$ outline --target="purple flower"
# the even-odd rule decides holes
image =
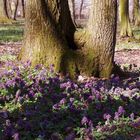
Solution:
[[[88,123],[89,127],[92,128],[93,128],[93,122],[90,120]]]
[[[71,104],[74,100],[74,98],[70,98],[70,99]]]
[[[61,101],[60,99],[60,104],[62,105],[66,103],[66,99],[64,97]]]
[[[18,99],[21,93],[21,92],[20,88],[16,93],[16,97],[15,95],[16,99]]]
[[[12,137],[13,137],[13,140],[20,140],[19,137],[19,133],[15,133]]]
[[[41,69],[42,65],[41,64],[37,64],[35,67],[36,71],[37,70]]]
[[[119,119],[120,115],[118,112],[115,112],[115,114],[114,119],[117,120]]]
[[[54,71],[54,66],[55,68],[54,64],[51,64],[50,67],[50,72],[53,73]]]
[[[81,124],[84,125],[85,125],[89,122],[87,117],[85,116],[84,116],[81,121]]]
[[[132,126],[138,128],[136,127],[140,127],[140,119],[136,120],[138,121],[132,123]]]
[[[91,96],[88,97],[88,101],[92,101],[96,98],[95,97],[91,95]]]
[[[118,109],[118,113],[121,115],[125,113],[125,111],[123,107],[121,105]]]
[[[132,119],[133,121],[135,116],[133,112],[132,114],[130,114],[131,121]]]
[[[54,104],[53,107],[54,110],[58,110],[59,109],[59,105],[58,104]]]
[[[108,121],[111,119],[111,115],[109,114],[104,114],[103,118]]]
[[[2,117],[6,119],[7,117],[8,119],[8,112],[6,111],[0,111],[0,117]]]

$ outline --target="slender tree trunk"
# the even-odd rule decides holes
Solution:
[[[6,16],[9,18],[8,9],[8,5],[7,0],[4,0],[4,7]]]
[[[133,0],[133,21],[135,25],[139,26],[140,24],[140,11],[139,0]]]
[[[12,18],[12,13],[11,4],[11,0],[6,0],[7,6],[7,10],[9,18],[13,19]]]
[[[25,5],[24,0],[21,0],[22,8],[23,18],[25,18]]]
[[[132,30],[130,25],[129,14],[129,0],[120,0],[120,11],[119,9],[120,13],[120,23],[121,21],[120,25],[120,29],[121,29],[120,33],[121,37],[131,36],[130,37],[132,36]]]
[[[15,3],[15,8],[14,12],[13,19],[16,20],[17,13],[19,2],[19,0],[16,0]]]
[[[71,0],[72,6],[72,14],[73,22],[76,26],[77,25],[76,22],[76,11],[75,4],[75,0]]]
[[[82,12],[84,1],[85,0],[81,0],[80,9],[79,14],[80,20],[82,17]]]

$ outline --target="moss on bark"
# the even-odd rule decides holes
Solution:
[[[32,63],[32,65],[37,65],[35,64],[41,63],[47,66],[54,64],[56,72],[61,72],[65,74],[69,73],[70,77],[74,77],[78,74],[80,74],[88,76],[92,76],[109,77],[113,68],[114,52],[116,29],[116,12],[116,1],[112,0],[103,1],[101,0],[93,0],[93,8],[91,11],[91,17],[87,28],[83,30],[76,31],[71,19],[67,0],[61,0],[60,1],[54,0],[39,0],[41,1],[35,0],[31,0],[27,2],[26,9],[26,13],[28,13],[26,17],[25,38],[24,45],[19,56],[20,59],[25,61],[30,60]]]

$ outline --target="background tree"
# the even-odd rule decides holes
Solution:
[[[22,9],[23,17],[24,19],[25,17],[25,1],[23,0],[21,0]]]
[[[81,0],[80,8],[79,13],[79,17],[81,20],[82,16],[82,12],[84,1],[85,0]]]
[[[120,31],[121,29],[120,33],[121,37],[131,36],[130,37],[132,36],[132,30],[130,25],[129,14],[129,0],[120,0],[120,11],[119,9],[120,13],[120,29],[121,27]]]
[[[76,30],[73,23],[71,18],[67,0],[59,0],[61,1],[53,0],[47,0],[49,1],[41,0],[31,0],[26,3],[26,13],[25,41],[21,52],[19,58],[25,61],[30,60],[33,65],[40,63],[44,64],[48,66],[54,63],[55,71],[60,71],[65,74],[68,73],[73,76],[78,73],[85,75],[91,76],[91,75],[103,77],[109,77],[112,71],[114,64],[114,55],[116,32],[116,10],[117,2],[113,0],[108,0],[104,1],[100,0],[92,0],[93,7],[91,11],[90,18],[88,25],[86,29],[75,32]]]
[[[140,11],[139,0],[133,0],[133,21],[135,25],[140,25]]]
[[[8,18],[8,16],[6,8],[7,4],[6,6],[6,0],[0,0],[0,23],[11,23],[11,22]]]
[[[19,4],[19,0],[15,0],[14,4],[15,2],[15,8],[13,14],[14,12],[13,16],[13,19],[16,20],[17,12]]]
[[[75,0],[71,0],[72,10],[72,16],[73,22],[76,26],[76,11],[75,4]]]
[[[5,12],[7,17],[9,18],[8,9],[8,1],[6,0],[4,0],[4,6]]]

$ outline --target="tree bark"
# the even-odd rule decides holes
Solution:
[[[8,5],[7,0],[4,0],[4,7],[6,16],[9,18],[8,9]]]
[[[139,26],[140,24],[140,11],[139,0],[133,0],[133,21],[136,26]]]
[[[82,12],[84,1],[85,0],[81,0],[80,8],[79,15],[80,20],[82,17]]]
[[[74,27],[71,19],[70,12],[68,8],[68,4],[66,0],[59,0],[61,1],[53,0],[49,0],[45,2],[45,0],[31,0],[26,3],[26,13],[25,26],[26,24],[25,31],[25,41],[23,46],[24,46],[21,52],[20,56],[21,60],[25,60],[25,61],[29,60],[31,61],[33,65],[40,63],[42,63],[48,66],[54,63],[54,67],[56,71],[62,71],[60,70],[64,68],[62,66],[63,60],[63,58],[68,47],[72,49],[73,49],[74,45],[73,44],[73,38],[75,30],[75,27]],[[63,9],[60,7],[63,6]]]
[[[130,25],[129,14],[129,0],[120,0],[120,11],[119,9],[120,13],[120,29],[121,29],[120,33],[121,37],[126,37],[127,36],[131,37],[133,34],[132,35],[132,30]]]
[[[87,41],[83,52],[85,53],[85,57],[87,57],[87,60],[85,64],[87,66],[87,70],[83,70],[85,71],[91,75],[92,74],[101,77],[109,77],[112,72],[114,65],[114,55],[116,39],[116,35],[117,7],[117,1],[115,0],[92,0],[92,9],[91,9],[89,21],[87,30],[88,34],[88,41]]]
[[[19,2],[19,0],[16,0],[15,3],[15,8],[14,12],[13,19],[16,20],[17,13]]]
[[[73,22],[75,26],[77,25],[76,22],[76,13],[75,4],[75,0],[71,0],[72,6],[72,16]]]
[[[7,14],[6,13],[6,8],[5,10],[6,6],[5,8],[6,4],[5,6],[6,2],[5,0],[0,0],[0,23],[11,23],[11,22],[8,18]]]
[[[25,18],[25,4],[24,0],[21,0],[22,8],[23,18]]]
[[[6,0],[7,2],[7,9],[9,17],[10,18],[12,19],[12,13],[11,4],[11,0]]]
[[[39,0],[31,0],[27,2],[26,8],[25,39],[23,47],[21,52],[19,56],[20,59],[25,61],[30,60],[34,66],[35,64],[41,63],[47,66],[54,64],[55,71],[59,71],[65,74],[69,73],[71,77],[75,76],[77,73],[88,76],[92,75],[102,77],[109,77],[112,71],[114,64],[114,55],[116,32],[116,16],[117,4],[116,0],[92,0],[92,7],[90,19],[88,25],[89,26],[85,29],[77,32],[71,18],[67,0]]]

